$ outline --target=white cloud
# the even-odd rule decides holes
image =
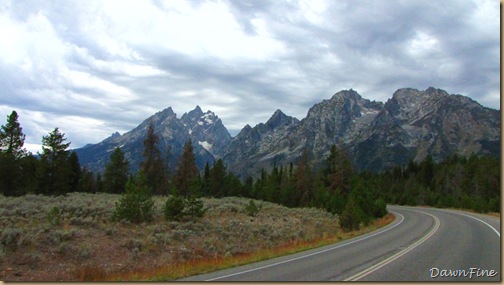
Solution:
[[[362,2],[313,0],[285,1],[194,1],[172,0],[132,1],[61,1],[11,0],[0,3],[0,87],[0,113],[3,117],[17,109],[30,146],[39,144],[42,136],[58,125],[75,147],[100,141],[115,131],[127,131],[155,112],[170,106],[181,115],[198,105],[215,112],[235,134],[245,125],[265,122],[278,107],[288,114],[302,118],[313,104],[330,97],[339,90],[353,88],[366,98],[384,101],[397,89],[402,87],[425,88],[430,86],[442,88],[449,92],[467,95],[487,106],[500,108],[500,68],[499,2],[494,0],[454,1],[366,1]]]
[[[409,51],[412,56],[417,57],[424,57],[429,55],[435,52],[439,51],[439,41],[433,36],[425,32],[421,31],[417,31],[415,36],[409,43]]]

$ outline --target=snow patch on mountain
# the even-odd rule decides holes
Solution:
[[[198,144],[202,146],[205,150],[210,151],[212,147],[212,144],[211,144],[206,141],[199,141]]]

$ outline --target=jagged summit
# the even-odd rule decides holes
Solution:
[[[187,113],[184,113],[181,118],[182,120],[185,117],[190,117],[192,119],[197,119],[197,118],[202,116],[203,114],[203,112],[199,105],[198,104],[195,108]]]
[[[274,129],[280,126],[285,126],[289,125],[298,121],[296,118],[289,116],[285,114],[279,109],[277,109],[274,113],[266,123],[266,124],[269,128]]]
[[[91,170],[98,172],[103,170],[109,158],[110,152],[116,147],[120,147],[124,151],[126,156],[130,161],[132,171],[135,171],[142,160],[142,151],[143,141],[147,132],[148,125],[153,124],[155,132],[159,136],[158,147],[162,153],[166,153],[169,147],[171,155],[170,159],[172,168],[176,164],[178,156],[182,153],[184,143],[190,139],[192,140],[198,166],[203,167],[208,162],[212,164],[216,157],[220,156],[231,139],[231,136],[218,117],[212,112],[203,113],[200,107],[196,105],[196,109],[184,114],[179,120],[171,107],[169,107],[159,112],[146,119],[137,127],[123,135],[115,134],[111,137],[95,145],[90,145],[85,148],[75,150],[82,164],[87,166]]]
[[[332,101],[332,99],[345,98],[353,98],[360,99],[362,98],[360,94],[356,91],[352,89],[347,89],[349,90],[342,90],[334,94],[331,98]]]
[[[231,169],[237,169],[242,176],[255,175],[262,168],[269,168],[272,164],[280,165],[298,161],[303,149],[308,149],[313,160],[314,166],[322,164],[332,144],[341,144],[347,148],[355,168],[360,170],[379,171],[408,163],[411,159],[420,160],[429,155],[438,161],[450,154],[468,155],[473,152],[479,154],[500,155],[500,117],[498,111],[485,108],[465,96],[457,95],[450,95],[442,89],[429,88],[424,91],[405,87],[396,91],[392,97],[385,103],[365,99],[355,90],[342,90],[333,95],[330,99],[321,101],[310,108],[306,117],[297,123],[285,128],[278,127],[266,129],[260,128],[261,124],[245,132],[240,133],[233,139],[224,159]],[[271,124],[285,117],[278,110],[265,125]]]
[[[131,163],[133,172],[142,158],[142,143],[149,123],[154,124],[156,134],[160,137],[159,148],[164,154],[171,147],[171,162],[173,167],[182,151],[185,141],[192,140],[197,163],[202,170],[206,162],[212,163],[218,158],[222,158],[227,168],[243,178],[257,175],[262,168],[267,169],[274,165],[287,165],[291,162],[297,163],[304,149],[309,151],[314,168],[321,165],[326,157],[332,144],[344,145],[352,159],[353,166],[358,170],[379,171],[408,163],[411,159],[421,160],[430,154],[437,161],[453,153],[466,156],[471,154],[500,156],[500,112],[483,106],[466,96],[450,94],[443,90],[430,87],[423,91],[411,88],[398,89],[385,103],[365,99],[353,89],[339,91],[330,98],[313,105],[302,120],[289,116],[277,109],[268,120],[253,127],[247,124],[233,139],[219,117],[212,111],[203,112],[199,105],[178,119],[171,107],[165,109],[144,120],[139,126],[122,135],[116,133],[98,144],[90,145],[76,150],[82,165],[94,171],[102,171],[108,161],[110,153],[115,147],[120,146]]]

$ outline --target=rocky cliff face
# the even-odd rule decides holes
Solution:
[[[242,130],[231,142],[223,158],[226,165],[238,175],[243,177],[247,175],[254,176],[262,168],[270,168],[275,162],[286,163],[293,153],[297,152],[297,142],[291,140],[294,139],[287,134],[296,133],[300,121],[295,118],[286,115],[278,109],[265,124],[261,123],[252,128],[247,124]]]
[[[406,88],[397,91],[385,104],[364,99],[355,90],[346,90],[338,92],[330,99],[314,105],[303,120],[288,124],[283,127],[267,128],[260,124],[253,128],[247,126],[233,139],[227,152],[224,156],[224,161],[242,176],[250,175],[255,176],[261,168],[270,168],[274,163],[286,165],[299,160],[303,149],[307,149],[312,159],[314,167],[321,166],[329,151],[331,145],[336,144],[344,147],[352,159],[353,165],[358,170],[379,171],[408,163],[411,159],[419,161],[430,155],[438,161],[450,154],[455,153],[466,156],[472,153],[498,156],[500,152],[500,115],[498,111],[483,107],[469,98],[459,95],[450,95],[443,90],[431,88],[423,91]]]
[[[122,135],[117,133],[97,144],[88,146],[75,150],[79,157],[81,164],[91,170],[97,172],[103,171],[109,159],[110,154],[116,147],[120,147],[125,154],[126,158],[130,161],[130,170],[136,171],[140,162],[142,161],[143,141],[146,137],[148,125],[152,122],[155,132],[159,138],[158,146],[163,156],[166,156],[168,148],[170,148],[170,154],[169,161],[172,168],[177,164],[178,157],[181,155],[185,142],[191,139],[196,157],[196,163],[202,169],[207,162],[212,163],[216,157],[220,157],[224,150],[231,140],[229,133],[223,125],[221,120],[211,111],[204,113],[198,105],[193,111],[185,114],[179,119],[170,107],[155,114],[141,123],[138,127]]]
[[[419,161],[430,155],[438,161],[453,153],[467,156],[473,153],[496,156],[500,156],[500,112],[482,106],[468,97],[449,94],[443,90],[432,88],[422,91],[410,88],[398,89],[386,103],[371,101],[363,98],[354,90],[344,90],[310,108],[305,119],[299,120],[285,114],[278,109],[266,123],[261,123],[253,127],[246,125],[236,137],[232,138],[220,119],[211,110],[204,113],[199,106],[178,119],[171,108],[158,112],[131,131],[123,135],[115,134],[96,145],[89,145],[76,151],[82,164],[95,171],[103,170],[109,158],[110,152],[116,147],[121,147],[130,161],[134,172],[142,158],[141,154],[148,124],[152,122],[160,139],[159,148],[164,153],[171,146],[170,160],[173,167],[182,151],[184,143],[192,139],[198,165],[202,170],[206,162],[212,163],[216,158],[222,158],[228,169],[243,178],[247,176],[257,176],[262,168],[269,169],[275,164],[287,166],[290,162],[297,163],[306,148],[315,168],[322,165],[329,152],[331,145],[336,144],[346,148],[356,170],[379,171],[408,163],[411,159]]]
[[[407,88],[396,91],[392,98],[388,100],[374,121],[363,129],[363,136],[358,140],[354,139],[349,145],[355,158],[355,163],[358,168],[367,170],[384,169],[407,163],[411,159],[419,161],[430,155],[438,161],[450,154],[456,153],[467,157],[471,153],[500,156],[500,115],[499,111],[486,108],[467,97],[459,95],[450,95],[443,90],[431,88],[421,91]]]

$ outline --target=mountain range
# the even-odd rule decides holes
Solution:
[[[217,159],[222,159],[227,167],[241,178],[257,176],[261,169],[268,169],[275,165],[285,165],[298,162],[305,148],[314,167],[320,166],[328,155],[331,145],[336,144],[343,147],[349,155],[355,169],[377,172],[389,169],[395,166],[407,164],[411,160],[420,161],[430,154],[436,162],[454,153],[464,156],[474,154],[500,157],[500,111],[484,107],[466,96],[449,94],[443,90],[430,87],[423,91],[410,88],[399,89],[384,103],[366,99],[352,89],[339,91],[329,99],[316,104],[309,109],[306,117],[300,120],[285,114],[279,109],[265,122],[252,127],[247,124],[235,137],[231,136],[217,115],[211,111],[203,112],[199,106],[178,118],[170,107],[151,116],[134,129],[122,135],[116,133],[102,142],[75,150],[82,165],[95,172],[103,171],[113,149],[120,146],[130,162],[132,171],[136,171],[142,159],[143,141],[150,123],[154,124],[154,130],[160,139],[158,147],[165,156],[169,155],[170,166],[174,168],[187,140],[192,140],[198,168],[203,169],[207,161],[210,165]]]

